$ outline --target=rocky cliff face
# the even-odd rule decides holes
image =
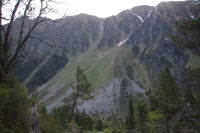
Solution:
[[[101,19],[96,17],[82,14],[77,16],[67,17],[55,23],[49,22],[44,23],[38,27],[34,33],[34,37],[35,36],[54,46],[53,48],[47,46],[47,45],[43,44],[37,40],[30,40],[26,51],[25,55],[27,55],[24,62],[16,67],[15,73],[19,78],[28,88],[32,88],[37,87],[41,85],[46,82],[55,75],[57,71],[64,67],[70,58],[85,52],[89,48],[91,43],[97,39],[99,35],[98,33],[101,22]]]
[[[200,56],[190,52],[189,53],[184,49],[174,44],[168,36],[168,29],[174,27],[176,20],[194,19],[200,16],[199,12],[193,10],[193,6],[199,6],[198,2],[163,2],[155,7],[147,6],[139,6],[122,12],[118,15],[103,19],[92,16],[82,14],[75,16],[65,18],[57,23],[43,24],[36,30],[34,34],[51,43],[55,44],[55,47],[52,49],[35,41],[30,41],[30,46],[27,50],[30,54],[25,62],[17,67],[16,74],[29,88],[40,86],[33,94],[41,99],[41,104],[46,104],[49,110],[58,105],[62,105],[62,99],[70,94],[70,84],[75,80],[75,68],[79,65],[86,71],[88,78],[96,87],[96,96],[94,100],[83,104],[80,108],[85,108],[89,110],[94,109],[109,111],[111,110],[119,96],[121,80],[125,78],[129,80],[128,90],[143,92],[145,88],[153,87],[157,86],[158,76],[161,70],[167,65],[170,67],[173,74],[178,82],[182,81],[184,67],[191,66],[200,67]],[[106,102],[108,104],[102,104]]]
[[[176,79],[181,79],[181,73],[183,70],[181,66],[186,66],[189,61],[189,57],[188,55],[183,48],[177,46],[173,44],[173,43],[168,36],[168,30],[169,28],[173,29],[174,26],[176,21],[179,20],[190,19],[194,18],[199,17],[199,14],[196,14],[192,12],[191,7],[194,6],[194,3],[188,2],[163,2],[158,5],[152,12],[150,12],[149,16],[143,23],[140,28],[138,28],[136,32],[132,33],[130,37],[127,41],[127,45],[129,45],[132,49],[134,56],[135,59],[144,65],[147,69],[149,73],[149,77],[152,77],[151,81],[156,80],[157,74],[159,74],[163,67],[167,65],[171,67],[174,72],[174,77],[175,75]]]

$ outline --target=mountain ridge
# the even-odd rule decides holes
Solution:
[[[57,23],[55,27],[55,31],[51,29],[51,27],[46,26],[50,32],[45,32],[47,40],[49,36],[55,36],[60,46],[55,50],[54,59],[50,58],[35,74],[27,85],[31,88],[34,88],[35,84],[42,80],[41,76],[51,74],[51,75],[43,78],[44,81],[40,82],[39,86],[46,82],[43,86],[39,87],[33,94],[41,100],[41,104],[45,104],[50,111],[54,107],[62,104],[62,99],[69,94],[70,84],[74,79],[75,72],[77,65],[80,65],[86,72],[90,81],[96,86],[96,90],[101,92],[107,94],[105,90],[109,91],[108,96],[102,98],[109,100],[105,107],[109,106],[114,107],[114,101],[117,98],[113,96],[114,90],[117,92],[117,96],[119,95],[120,83],[123,78],[127,79],[130,83],[126,91],[140,90],[141,93],[144,88],[156,87],[159,72],[167,65],[169,65],[176,80],[181,82],[183,75],[184,67],[189,66],[192,55],[187,53],[184,49],[174,45],[168,36],[168,27],[174,27],[177,18],[179,20],[192,19],[200,16],[200,14],[192,10],[192,7],[196,5],[194,2],[161,2],[157,7],[147,6],[140,6],[121,12],[117,16],[113,16],[103,19],[88,15],[83,14],[65,18],[62,22]],[[46,54],[44,54],[38,64],[45,60],[51,52],[46,47]],[[39,51],[41,46],[37,45],[37,46],[28,48],[28,51]],[[82,104],[90,110],[96,104]],[[101,103],[100,97],[97,92],[96,98],[94,103]],[[35,34],[42,35],[45,28],[42,28],[41,31],[36,31]],[[195,55],[195,61],[200,62],[198,55]],[[58,66],[54,68],[54,67],[57,62]],[[34,69],[33,70],[37,69],[37,65]],[[132,84],[137,84],[137,87]]]

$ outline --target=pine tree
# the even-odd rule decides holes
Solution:
[[[127,91],[128,84],[128,80],[124,78],[123,78],[120,85],[120,94],[119,98],[120,108],[120,112],[124,112],[127,111],[123,109],[126,109],[126,105],[128,98],[128,89]]]
[[[166,68],[161,72],[160,79],[159,88],[152,91],[149,91],[148,95],[149,95],[150,100],[151,104],[163,114],[165,118],[165,123],[167,132],[170,132],[170,123],[169,123],[170,121],[174,116],[177,112],[180,107],[180,100],[181,96],[180,95],[178,86],[177,86],[175,81],[172,76],[171,77],[170,71],[168,67],[164,67]]]
[[[136,109],[137,111],[137,117],[140,125],[141,131],[141,133],[144,133],[145,131],[145,124],[147,120],[148,116],[148,112],[147,105],[142,98],[140,101],[138,101]]]
[[[134,113],[133,98],[131,94],[129,97],[127,111],[126,122],[126,126],[127,124],[128,128],[132,130],[135,126],[135,118]]]
[[[200,18],[198,15],[196,18],[188,20],[181,20],[176,22],[175,32],[171,30],[170,31],[169,35],[173,42],[174,42],[178,45],[188,49],[189,50],[193,53],[199,55],[200,51]],[[200,98],[200,68],[190,69],[192,68],[186,68],[185,71],[186,71],[186,75],[188,78],[186,82],[186,83],[191,82],[190,88],[195,88],[196,91],[197,89],[198,97]],[[196,12],[200,12],[200,9],[199,4],[195,4],[191,10],[192,10]],[[200,101],[200,99],[198,100]]]
[[[78,99],[87,100],[92,99],[93,97],[94,88],[90,82],[89,82],[85,73],[83,69],[80,68],[80,66],[77,67],[76,76],[76,81],[75,85],[72,85],[73,91],[69,97],[64,99],[64,101],[65,103],[70,102],[72,102],[72,111],[70,116],[67,122],[68,123],[70,123],[74,114],[74,111],[76,107],[78,100]]]
[[[103,129],[103,123],[99,117],[97,123],[95,127],[98,131],[102,131]]]

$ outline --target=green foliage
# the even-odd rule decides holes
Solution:
[[[120,92],[118,93],[120,93],[119,97],[120,105],[120,111],[122,112],[126,111],[124,110],[126,107],[126,103],[128,100],[128,80],[124,78],[123,78],[120,85]]]
[[[86,75],[83,69],[80,68],[80,66],[77,67],[76,78],[76,83],[77,81],[76,86],[77,84],[76,89],[76,93],[78,93],[79,98],[84,100],[88,100],[92,98],[93,98],[94,87],[93,86],[88,80]]]
[[[102,131],[104,127],[103,123],[100,118],[99,118],[96,125],[95,124],[95,129],[99,131]]]
[[[107,119],[106,125],[110,128],[112,128],[112,129],[117,127],[121,127],[120,126],[123,121],[123,119],[121,118],[119,118],[119,116],[113,113],[110,115],[109,116]],[[119,121],[119,119],[120,119],[120,120]],[[120,122],[121,122],[121,123],[120,123]]]
[[[105,131],[103,132],[108,133],[112,133],[112,129],[107,128],[103,130]]]
[[[46,106],[42,106],[40,109],[40,113],[44,113],[43,114],[47,113],[47,111]]]
[[[162,114],[158,111],[151,111],[153,112],[149,112],[148,117],[148,126],[147,126],[149,130],[150,133],[162,133],[162,132],[161,128],[158,127],[161,127],[164,122],[164,118],[163,114]]]
[[[81,114],[79,111],[76,111],[74,115],[74,120],[76,124],[80,127],[85,130],[92,130],[93,129],[93,125],[94,121],[93,121],[91,117],[90,119],[90,116],[85,113],[85,112],[84,110]]]
[[[74,114],[73,118],[71,122],[72,123],[76,125],[76,127],[82,128],[85,132],[85,130],[87,131],[88,130],[92,131],[95,124],[96,125],[98,125],[98,126],[95,126],[95,130],[96,128],[98,131],[101,127],[102,130],[103,128],[103,126],[98,124],[99,121],[95,122],[95,120],[87,114],[86,114],[84,110],[82,111],[84,112],[81,112],[77,110],[76,109],[76,113],[75,111]],[[70,128],[70,124],[67,124],[67,121],[71,114],[71,107],[69,106],[64,105],[64,106],[59,107],[54,109],[52,115],[52,117],[60,124],[62,128],[66,129]],[[99,129],[98,128],[98,127],[99,125]]]
[[[86,75],[83,69],[80,68],[80,66],[77,67],[76,76],[76,82],[74,87],[72,84],[73,92],[71,94],[72,107],[72,111],[68,120],[67,123],[70,123],[74,114],[74,110],[76,106],[79,99],[84,100],[88,100],[93,98],[94,87],[93,86],[88,80]]]
[[[179,89],[175,82],[175,81],[172,77],[170,73],[170,71],[168,67],[167,67],[161,72],[159,88],[153,91],[152,93],[151,89],[148,93],[148,94],[150,97],[150,101],[152,105],[156,108],[161,111],[161,113],[165,115],[166,116],[166,120],[169,121],[173,116],[176,112],[180,104],[180,100],[181,96],[180,97]]]
[[[176,28],[178,32],[177,34],[172,34],[172,32],[171,30],[170,36],[171,38],[176,44],[181,45],[182,45],[187,48],[192,49],[190,48],[195,48],[195,49],[198,53],[200,50],[200,42],[199,44],[200,40],[199,38],[200,32],[200,17],[197,17],[199,18],[189,20],[176,22]],[[196,8],[198,7],[193,7],[193,11]],[[198,9],[199,11],[199,6]]]
[[[71,113],[71,107],[69,106],[62,106],[58,108],[56,108],[54,109],[52,115],[55,120],[60,123],[60,124],[63,128],[67,128],[67,123],[66,123]]]
[[[28,133],[29,129],[30,126],[29,126],[28,122],[30,114],[29,109],[29,104],[30,102],[27,96],[25,89],[21,86],[15,81],[11,81],[10,83],[10,87],[7,86],[1,83],[0,86],[0,102],[1,100],[0,109],[0,132],[3,133]]]
[[[194,70],[200,68],[200,55],[194,53],[188,50],[189,62],[188,64],[191,69]]]
[[[133,100],[132,95],[129,96],[128,105],[127,111],[126,122],[126,126],[127,124],[128,128],[133,129],[135,126],[135,114],[133,113],[135,113],[133,104]]]
[[[40,116],[40,127],[41,133],[65,133],[65,129],[61,126],[59,122],[54,119],[54,118],[49,115],[45,113],[41,113]]]
[[[134,78],[134,70],[132,66],[131,65],[127,65],[125,68],[127,74],[130,79],[133,80]]]
[[[144,100],[139,100],[138,104],[137,102],[136,111],[137,119],[139,123],[139,125],[141,129],[141,133],[143,133],[145,130],[147,120],[148,116],[148,110],[147,105]]]
[[[106,128],[108,129],[104,129],[104,133],[122,133],[122,131],[121,130],[116,128],[112,129]]]

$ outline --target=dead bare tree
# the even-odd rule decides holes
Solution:
[[[0,82],[3,82],[7,80],[14,67],[21,57],[22,56],[27,45],[27,41],[30,39],[37,39],[41,41],[39,38],[32,35],[33,31],[35,30],[37,26],[46,21],[50,19],[42,17],[51,12],[55,12],[55,11],[51,6],[51,4],[55,2],[54,0],[0,0]],[[17,18],[21,19],[20,20],[17,28],[14,26],[14,23]],[[17,35],[13,35],[12,31],[15,29],[16,30],[17,29]],[[32,19],[31,23],[26,22],[28,19]],[[12,6],[11,10],[7,7]],[[6,20],[7,24],[3,24]],[[9,11],[9,16],[8,14]]]

